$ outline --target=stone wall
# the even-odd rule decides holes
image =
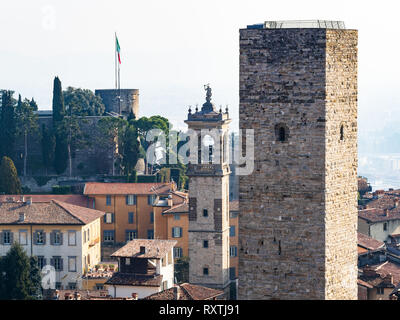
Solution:
[[[240,177],[239,197],[240,201],[239,234],[239,299],[357,299],[357,273],[353,274],[357,266],[357,243],[356,236],[357,208],[356,178],[357,160],[357,47],[357,32],[348,30],[304,29],[242,29],[240,33],[240,129],[255,129],[255,165],[253,174]],[[340,124],[345,124],[344,140],[340,141]],[[279,129],[284,128],[285,142],[279,141]]]
[[[97,125],[98,121],[103,117],[97,116],[88,116],[80,119],[81,130],[86,137],[85,139],[88,143],[75,151],[72,155],[72,176],[80,176],[102,174],[112,174],[112,145],[108,146],[100,146],[95,142],[101,137]],[[28,136],[27,176],[40,176],[57,175],[53,167],[45,168],[43,164],[41,134],[33,133]],[[16,149],[14,158],[14,162],[19,174],[23,175],[23,164],[24,142],[22,137],[16,143]],[[53,125],[51,116],[40,116],[38,122],[40,133],[42,129],[42,125],[45,125],[48,129],[52,129]],[[68,176],[69,172],[68,165],[66,170],[61,176]]]
[[[105,112],[112,112],[119,113],[119,110],[124,116],[129,116],[131,109],[138,119],[139,105],[139,89],[123,89],[119,90],[113,89],[96,89],[95,94],[101,97],[106,108]],[[118,98],[119,94],[121,94],[121,111],[120,106]]]

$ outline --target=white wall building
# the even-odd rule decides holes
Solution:
[[[168,289],[174,286],[174,264],[173,249],[177,241],[165,240],[154,240],[136,239],[131,241],[111,256],[118,258],[119,268],[117,273],[105,283],[110,295],[115,298],[131,297],[134,293],[140,299],[161,291]]]
[[[11,247],[13,242],[19,242],[29,256],[37,256],[40,269],[46,266],[54,268],[55,272],[47,277],[50,282],[50,288],[67,289],[76,287],[81,289],[81,275],[89,268],[100,262],[101,255],[100,232],[100,219],[104,214],[103,212],[54,200],[45,202],[33,202],[29,201],[14,201],[0,202],[0,256],[5,256]]]

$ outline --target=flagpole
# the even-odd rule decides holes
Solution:
[[[115,33],[115,40],[114,38],[115,46],[115,89],[117,89],[118,88],[117,83],[117,45],[116,38],[117,40],[116,31]]]

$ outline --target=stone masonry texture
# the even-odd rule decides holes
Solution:
[[[318,29],[240,29],[240,129],[254,129],[256,150],[254,172],[250,175],[240,177],[239,197],[240,201],[239,230],[239,299],[357,299],[357,61],[357,30]],[[284,142],[279,141],[279,127],[285,128],[286,138]]]

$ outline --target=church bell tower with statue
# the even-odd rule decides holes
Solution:
[[[220,107],[218,112],[211,101],[212,93],[210,85],[205,85],[206,95],[206,101],[200,110],[196,109],[194,113],[189,109],[188,117],[185,122],[195,135],[197,140],[197,151],[190,154],[187,174],[189,179],[189,282],[195,284],[222,290],[228,295],[230,282],[229,273],[229,179],[230,172],[229,161],[229,125],[230,121],[227,107],[224,113]]]

